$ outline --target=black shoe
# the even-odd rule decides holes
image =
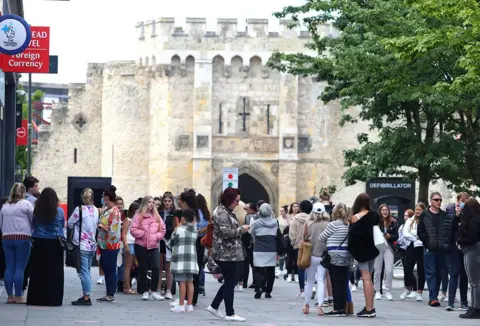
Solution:
[[[437,300],[430,300],[428,303],[429,306],[433,307],[437,307],[441,306],[440,302]]]
[[[70,303],[74,306],[92,306],[92,303],[90,299],[86,300],[85,300],[83,296],[76,301],[73,301]]]
[[[269,299],[273,298],[272,297],[270,293],[266,293],[265,296],[265,298]]]
[[[256,288],[256,284],[252,283],[248,288],[252,289]]]
[[[376,312],[375,308],[371,310],[370,311],[366,309],[366,306],[363,310],[357,313],[357,317],[372,318],[376,317]]]
[[[283,277],[283,278],[286,282],[288,275],[289,274],[284,274]]]
[[[325,316],[328,317],[345,317],[347,316],[345,310],[340,310],[336,311],[332,311],[325,313]]]
[[[260,299],[262,295],[262,292],[256,292],[254,298],[256,299]]]
[[[480,319],[480,309],[472,309],[463,314],[459,315],[460,318],[465,319]]]

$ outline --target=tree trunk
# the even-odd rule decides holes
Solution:
[[[422,202],[426,205],[428,206],[429,204],[429,192],[430,174],[427,169],[419,169],[419,181],[418,198],[418,202]]]

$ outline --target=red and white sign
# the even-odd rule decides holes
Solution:
[[[17,127],[16,136],[16,145],[19,146],[27,146],[28,142],[28,121],[25,119],[26,120],[22,120],[22,127],[18,128]]]
[[[4,72],[31,73],[49,73],[49,59],[50,55],[49,51],[50,45],[50,27],[32,27],[31,26],[32,36],[29,46],[24,52],[12,56],[6,55],[2,56],[2,68]]]

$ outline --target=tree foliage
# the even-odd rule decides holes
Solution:
[[[467,129],[472,133],[476,124],[472,105],[478,98],[475,87],[469,87],[467,93],[460,87],[454,85],[458,76],[467,76],[468,67],[459,64],[465,51],[461,46],[454,47],[434,30],[446,24],[441,17],[429,16],[427,2],[433,7],[435,1],[411,0],[308,0],[303,6],[287,7],[275,16],[282,18],[288,17],[295,21],[302,20],[313,37],[307,47],[315,52],[314,56],[303,53],[291,54],[275,52],[269,61],[268,66],[284,72],[313,77],[316,81],[328,83],[320,98],[325,102],[340,99],[343,115],[340,125],[362,121],[368,122],[374,138],[367,134],[358,134],[360,148],[345,151],[344,156],[347,169],[343,177],[347,185],[381,176],[398,176],[419,181],[419,200],[427,200],[429,183],[442,179],[452,186],[457,185],[465,187],[472,184],[472,177],[466,168],[465,151]],[[330,23],[341,32],[337,38],[322,37],[318,31],[318,25]],[[351,116],[351,107],[361,108],[358,116]],[[445,91],[444,85],[451,85],[452,91]],[[462,128],[462,114],[466,125]],[[450,42],[459,41],[452,37]],[[471,136],[467,141],[474,143]]]
[[[28,156],[27,151],[27,146],[17,146],[15,156],[16,154],[16,163],[20,166],[23,171],[27,169]],[[28,119],[28,93],[21,95],[17,91],[17,103],[22,104],[22,119]],[[36,90],[32,95],[32,102],[36,102],[42,100],[44,96],[44,92],[40,91],[41,90]],[[21,84],[18,88],[18,90],[24,90]]]

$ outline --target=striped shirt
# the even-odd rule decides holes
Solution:
[[[327,249],[332,259],[331,261],[333,265],[338,266],[349,266],[351,261],[351,256],[348,250],[348,239],[347,239],[349,227],[341,220],[335,220],[328,224],[327,228],[324,231],[319,238],[321,242],[326,242]]]

